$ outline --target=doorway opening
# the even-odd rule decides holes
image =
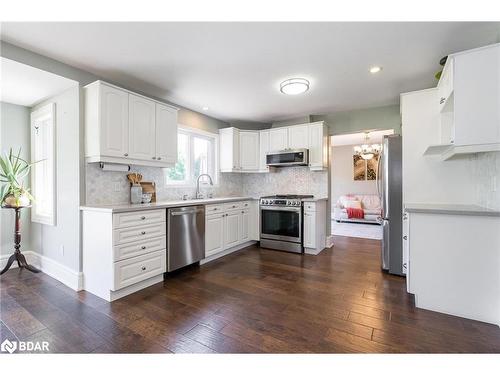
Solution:
[[[382,229],[377,219],[380,215],[380,199],[377,189],[378,162],[383,136],[394,134],[394,129],[387,130],[366,130],[358,132],[331,136],[331,194],[332,200],[331,235],[382,240]]]

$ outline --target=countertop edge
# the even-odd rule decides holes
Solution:
[[[312,197],[314,198],[304,198],[300,200],[303,202],[315,202],[319,201],[328,200],[328,197],[322,197],[316,198]]]
[[[167,201],[159,202],[151,204],[140,204],[127,206],[122,204],[103,206],[95,205],[97,206],[86,206],[84,205],[79,207],[80,211],[86,211],[108,213],[131,212],[136,211],[158,209],[198,205],[207,205],[238,201],[257,200],[257,198],[249,197],[226,197],[219,199],[215,198],[209,201],[202,199],[198,201],[191,200],[185,201],[173,201],[170,203]]]

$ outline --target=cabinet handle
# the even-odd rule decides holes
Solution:
[[[242,211],[240,212],[243,214],[246,212]]]
[[[146,233],[147,232],[143,231],[142,230],[141,235],[145,235]]]
[[[403,238],[405,240],[407,240],[408,239],[407,235],[404,235]]]
[[[147,269],[145,268],[147,267],[143,266],[140,268],[144,271]]]
[[[157,160],[161,160],[161,157],[158,157]]]
[[[124,156],[127,157],[128,155],[128,153],[124,153]]]
[[[153,160],[156,160],[156,157],[152,157]]]
[[[440,104],[443,104],[445,102],[445,98],[443,97],[441,97],[440,100]]]
[[[142,215],[141,220],[145,220],[146,218],[147,217],[143,216]]]
[[[141,246],[142,251],[143,250],[146,249],[146,246]]]

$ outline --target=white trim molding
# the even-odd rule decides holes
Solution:
[[[44,273],[59,281],[75,291],[79,291],[83,290],[83,272],[77,272],[51,259],[33,251],[24,251],[23,253],[29,263],[38,268]],[[2,268],[6,265],[7,261],[11,254],[0,256],[0,268]],[[11,269],[17,268],[18,267],[16,262],[14,262]]]

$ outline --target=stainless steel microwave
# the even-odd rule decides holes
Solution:
[[[269,166],[279,167],[290,166],[304,166],[308,165],[309,153],[309,149],[288,149],[281,151],[274,151],[266,153],[266,165]]]

